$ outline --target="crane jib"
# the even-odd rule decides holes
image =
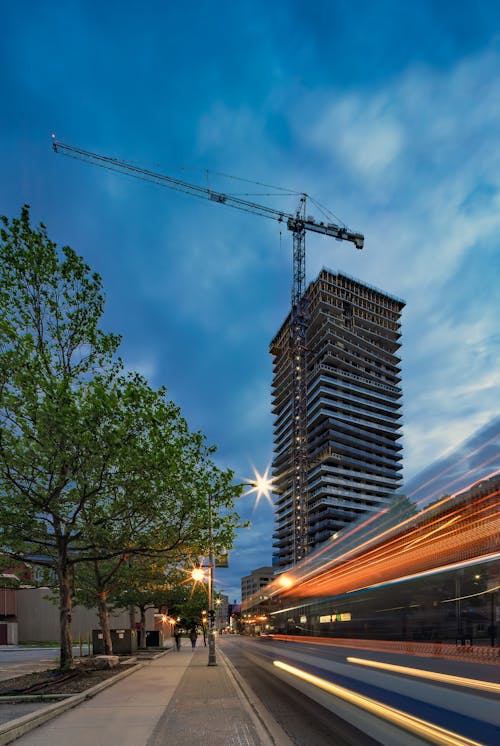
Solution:
[[[290,439],[292,478],[292,492],[291,519],[293,527],[293,565],[301,560],[308,552],[310,543],[308,514],[309,510],[308,476],[309,448],[307,420],[308,394],[306,379],[307,371],[307,338],[308,326],[307,297],[305,291],[305,232],[310,231],[353,243],[357,249],[363,249],[364,239],[363,234],[351,232],[346,226],[323,222],[305,215],[307,194],[302,194],[299,209],[293,214],[253,202],[238,196],[214,191],[209,188],[191,183],[115,158],[90,152],[58,141],[53,134],[53,148],[55,152],[116,172],[217,203],[281,222],[286,220],[288,229],[293,233],[293,276],[290,333],[289,363],[292,374],[292,421]]]
[[[57,141],[53,135],[52,141],[53,151],[65,155],[130,176],[154,182],[161,186],[182,191],[193,196],[208,198],[211,201],[282,222],[286,218],[288,229],[295,233],[309,231],[331,236],[340,241],[347,241],[353,243],[357,249],[362,249],[364,244],[364,238],[362,234],[350,232],[345,226],[322,222],[310,217],[302,217],[298,214],[293,215],[266,205],[261,205],[234,195],[221,193],[199,185],[194,184],[129,163],[120,159],[95,153]]]
[[[209,200],[224,204],[227,200],[226,194],[214,192],[209,192],[208,194],[208,198]]]

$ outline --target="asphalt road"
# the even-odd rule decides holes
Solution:
[[[0,680],[4,680],[10,678],[34,671],[43,670],[57,666],[59,657],[59,647],[28,647],[20,646],[6,645],[0,647]],[[76,657],[80,652],[79,646],[74,646],[73,650]],[[83,645],[83,654],[85,655],[87,651],[87,646]]]
[[[500,743],[500,719],[499,694],[448,681],[428,681],[417,676],[374,668],[371,664],[386,663],[454,676],[500,683],[500,666],[469,662],[380,653],[303,643],[280,642],[262,639],[229,636],[219,640],[220,648],[252,691],[293,743],[302,746],[329,744],[367,746],[378,743],[396,746],[422,743],[426,741],[423,735],[390,722],[379,712],[375,715],[366,711],[357,700],[354,704],[276,667],[275,659],[292,666],[354,695],[366,698],[452,732],[472,743],[496,746]],[[352,657],[365,660],[368,666],[346,660]],[[456,740],[456,744],[468,742]]]

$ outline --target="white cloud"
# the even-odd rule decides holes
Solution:
[[[391,111],[390,100],[383,95],[379,95],[367,102],[358,96],[351,95],[338,101],[325,109],[324,114],[313,125],[308,135],[311,142],[325,153],[330,152],[333,158],[339,157],[347,170],[354,168],[361,178],[373,178],[382,174],[399,155],[404,147],[405,134],[404,129]]]
[[[427,68],[412,69],[374,93],[363,91],[342,96],[335,91],[316,93],[305,104],[310,112],[306,122],[298,110],[293,117],[293,126],[304,147],[321,157],[324,167],[311,177],[324,196],[346,190],[351,209],[361,215],[368,246],[390,250],[404,279],[402,260],[413,277],[415,268],[419,277],[444,278],[455,266],[461,256],[484,237],[491,237],[500,227],[500,213],[490,207],[500,199],[500,150],[498,143],[500,120],[500,56],[488,52],[474,60],[463,62],[450,75]],[[487,186],[491,192],[488,202],[477,199],[474,211],[464,209],[465,204],[481,185]],[[436,260],[429,273],[429,262]]]
[[[421,66],[409,69],[377,91],[315,92],[307,103],[307,121],[297,109],[292,118],[295,132],[317,168],[318,158],[324,165],[315,175],[318,189],[342,215],[344,203],[356,218],[355,227],[366,234],[365,252],[342,252],[336,262],[326,262],[404,299],[407,305],[403,315],[403,365],[405,456],[405,473],[414,473],[460,442],[498,413],[500,398],[498,315],[498,244],[500,233],[500,151],[497,138],[500,131],[500,54],[492,50],[464,60],[449,72]],[[324,263],[320,256],[312,255],[307,261],[312,274]]]

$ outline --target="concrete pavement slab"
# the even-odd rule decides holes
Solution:
[[[108,687],[90,699],[18,739],[15,743],[26,746],[91,746],[108,746],[117,742],[124,746],[140,746],[146,743],[156,723],[161,716],[191,660],[192,652],[186,648],[178,653],[171,652],[152,661],[131,675]]]
[[[171,651],[145,665],[129,676],[106,688],[91,698],[17,739],[18,746],[109,746],[116,743],[122,746],[197,746],[267,746],[277,743],[263,725],[246,699],[222,653],[218,657],[218,666],[208,666],[208,649],[202,645],[195,649],[184,645],[180,651]]]
[[[168,746],[174,742],[176,746],[193,746],[198,743],[207,746],[259,746],[264,743],[270,743],[263,733],[237,688],[220,654],[218,658],[219,662],[217,666],[208,666],[206,649],[199,649],[195,654],[169,704],[156,726],[145,746]]]

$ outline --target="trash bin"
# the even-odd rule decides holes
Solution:
[[[136,630],[124,629],[112,629],[110,631],[113,654],[121,655],[122,654],[134,654],[137,650],[137,634]],[[92,635],[93,651],[94,655],[99,654],[104,654],[104,637],[101,630],[93,630]]]

